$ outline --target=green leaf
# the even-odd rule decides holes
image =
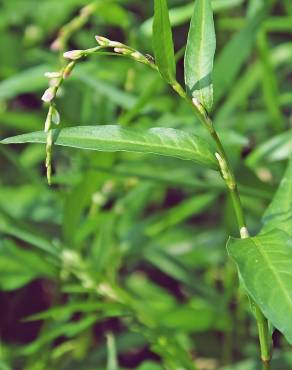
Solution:
[[[279,187],[274,197],[272,202],[265,212],[263,218],[264,227],[263,228],[263,233],[274,228],[278,228],[286,232],[292,237],[292,160],[291,158],[288,167],[282,179]]]
[[[217,162],[206,141],[199,137],[179,130],[167,128],[153,128],[145,130],[132,129],[122,128],[116,125],[81,126],[57,130],[53,130],[54,143],[57,145],[73,147],[83,149],[112,152],[121,151],[149,153],[180,158],[186,160],[191,160],[200,164],[208,166],[217,170]],[[46,143],[46,134],[42,131],[29,133],[9,138],[1,141],[2,144],[39,143]]]
[[[194,3],[190,3],[188,4],[169,9],[169,15],[171,26],[174,27],[179,26],[190,20],[194,11]],[[214,12],[219,12],[241,5],[245,0],[212,0],[212,7]],[[153,18],[149,18],[142,24],[140,29],[142,34],[147,37],[151,36],[152,26],[153,22]],[[279,23],[283,23],[282,19]]]
[[[225,46],[217,57],[214,67],[214,91],[215,95],[214,97],[215,103],[219,101],[230,88],[235,80],[243,65],[249,57],[257,34],[257,30],[264,18],[262,13],[260,13],[251,18],[247,23],[244,28],[237,33]],[[234,58],[235,54],[237,58]]]
[[[156,63],[158,67],[159,71],[162,76],[168,83],[173,84],[176,79],[176,68],[172,35],[170,22],[167,4],[167,0],[154,0],[154,9],[153,32],[153,46]]]
[[[248,293],[261,309],[264,314],[278,330],[282,332],[290,343],[292,343],[292,268],[292,239],[288,234],[280,230],[273,230],[273,231],[247,239],[235,239],[231,238],[226,246],[231,257],[236,263],[243,283]]]
[[[190,27],[185,55],[185,81],[188,93],[190,96],[198,101],[209,111],[211,110],[213,102],[213,89],[212,78],[213,62],[216,46],[216,40],[211,2],[210,0],[196,0]]]
[[[54,267],[41,256],[32,251],[21,248],[14,244],[12,241],[4,240],[0,245],[0,289],[9,291],[20,288],[36,278],[45,277],[55,279],[57,272]]]
[[[47,84],[47,80],[44,76],[45,72],[51,69],[51,67],[47,65],[40,65],[42,66],[33,67],[16,75],[5,80],[0,83],[0,100],[8,99],[23,93],[28,93],[36,91],[45,88]]]
[[[283,160],[289,158],[292,153],[292,130],[290,130],[275,136],[260,145],[247,157],[246,162],[249,167],[254,168],[267,163],[272,162]]]

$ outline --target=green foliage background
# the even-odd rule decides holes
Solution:
[[[16,146],[1,146],[0,213],[0,318],[1,332],[0,369],[50,370],[83,369],[200,369],[251,370],[260,369],[256,328],[245,293],[239,288],[234,265],[227,257],[225,245],[229,235],[238,236],[231,202],[220,177],[211,169],[204,169],[189,161],[151,155],[128,153],[101,153],[56,147],[53,151],[54,167],[53,186],[49,188],[44,175],[44,145]],[[254,236],[262,227],[261,218],[277,189],[292,151],[291,116],[292,5],[290,0],[272,1],[214,0],[217,47],[213,77],[215,98],[212,116],[235,170],[250,231]],[[152,2],[140,0],[101,0],[95,2],[97,8],[83,21],[78,12],[89,2],[78,0],[3,0],[1,6],[0,29],[0,138],[43,129],[46,111],[41,102],[41,96],[48,83],[43,73],[60,69],[62,65],[61,53],[50,50],[50,45],[60,36],[60,51],[89,48],[96,45],[94,35],[103,35],[113,40],[121,41],[145,53],[152,54],[151,32]],[[188,106],[176,97],[155,72],[130,60],[105,56],[92,57],[79,64],[63,87],[57,100],[62,127],[118,124],[130,128],[173,127],[209,139]],[[193,1],[168,0],[176,50],[178,54],[178,79],[183,82],[183,65],[181,48],[185,47],[190,18],[193,11]],[[272,369],[292,369],[291,346],[277,330],[274,334],[275,351]],[[278,197],[280,204],[291,204],[291,191]],[[286,220],[278,220],[287,232]]]

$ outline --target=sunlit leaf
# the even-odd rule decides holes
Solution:
[[[208,145],[203,139],[176,129],[158,128],[152,128],[148,130],[128,129],[113,125],[105,126],[82,126],[57,130],[53,130],[54,143],[57,145],[73,147],[83,149],[114,152],[117,151],[123,151],[149,153],[175,157],[187,160],[191,160],[200,164],[208,166],[212,168],[217,168],[217,163]],[[6,139],[0,143],[4,144],[37,143],[46,143],[46,134],[41,131],[32,133],[20,135]]]

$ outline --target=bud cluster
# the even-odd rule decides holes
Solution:
[[[47,133],[47,140],[46,151],[47,155],[46,159],[47,175],[49,185],[51,182],[51,176],[52,170],[51,166],[52,150],[52,144],[53,144],[51,127],[53,123],[57,125],[60,123],[60,115],[53,102],[60,87],[65,79],[69,77],[76,63],[81,59],[95,53],[103,49],[112,48],[116,54],[127,56],[134,60],[152,67],[153,68],[157,68],[153,58],[149,55],[144,55],[136,50],[120,42],[111,40],[101,36],[95,36],[98,46],[90,49],[82,50],[77,49],[68,51],[63,54],[64,58],[69,59],[70,62],[60,71],[46,72],[45,75],[50,81],[49,86],[45,91],[42,97],[43,102],[49,103],[49,108],[45,123],[44,131]],[[90,8],[84,8],[85,15],[93,10]],[[57,41],[61,41],[58,38]]]
[[[115,53],[127,56],[141,63],[148,64],[146,65],[154,66],[153,58],[148,56],[148,57],[144,55],[136,50],[120,42],[114,41],[111,40],[101,36],[95,36],[95,38],[98,44],[102,47],[104,47],[113,48]]]

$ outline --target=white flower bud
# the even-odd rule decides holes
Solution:
[[[122,47],[123,48],[119,47],[115,47],[114,50],[117,53],[125,55],[129,55],[133,52],[132,51],[126,48]]]
[[[76,62],[75,61],[71,61],[65,68],[63,72],[63,78],[65,79],[69,77],[74,67]]]
[[[61,73],[59,72],[46,72],[45,71],[44,76],[50,79],[54,78],[58,78],[61,77]]]
[[[144,55],[137,51],[136,51],[132,53],[131,52],[131,57],[132,57],[137,60],[140,61],[146,59],[147,62],[147,60],[144,56]]]
[[[100,36],[95,36],[95,38],[98,44],[101,46],[116,47],[124,47],[125,45],[117,41],[113,41],[104,37]]]
[[[63,54],[64,58],[70,59],[73,60],[77,60],[81,58],[84,54],[84,51],[82,50],[70,50],[72,51],[68,51]]]
[[[100,46],[109,46],[109,45],[111,41],[108,39],[104,37],[100,36],[95,36],[95,38],[97,42]]]
[[[55,97],[55,91],[54,87],[48,87],[50,88],[46,89],[41,99],[45,102],[51,102]]]

